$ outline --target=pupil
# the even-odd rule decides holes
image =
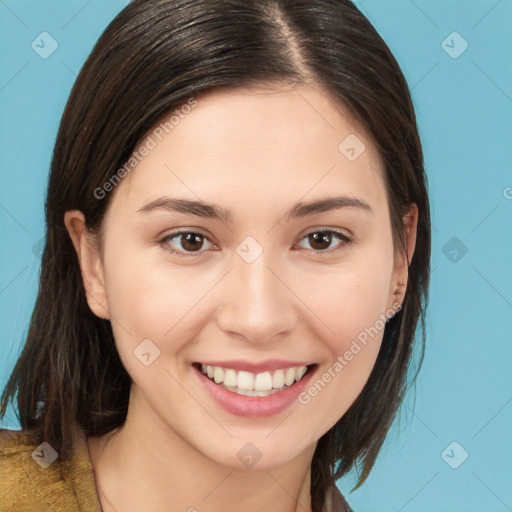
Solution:
[[[324,249],[329,247],[331,241],[331,237],[329,233],[316,233],[312,235],[313,241],[313,243],[310,242],[313,248],[317,250]],[[319,242],[321,246],[323,244],[322,243],[327,245],[323,247],[315,247],[315,244],[318,244]]]
[[[188,250],[194,250],[200,248],[202,244],[197,242],[201,242],[201,236],[193,234],[187,234],[185,238],[185,240],[182,244],[183,248],[187,249]],[[190,244],[190,247],[187,247],[187,244]]]

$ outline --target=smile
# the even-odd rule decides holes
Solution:
[[[276,359],[258,363],[239,360],[213,361],[196,362],[192,364],[194,372],[207,396],[216,404],[229,413],[237,416],[257,418],[263,418],[273,416],[282,412],[293,404],[298,404],[297,398],[314,376],[319,366],[317,363],[309,364],[302,361],[288,361]]]
[[[294,384],[302,379],[307,372],[309,367],[314,365],[293,367],[282,369],[278,369],[272,372],[266,371],[257,374],[251,372],[200,364],[201,372],[218,385],[232,392],[246,396],[267,396],[281,391],[290,387]]]

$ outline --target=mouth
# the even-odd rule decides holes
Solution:
[[[251,397],[264,397],[278,393],[293,387],[307,376],[315,371],[318,365],[314,363],[308,365],[292,366],[277,369],[273,371],[265,371],[257,373],[229,368],[203,364],[199,362],[195,362],[192,366],[212,382],[218,386],[236,394]]]

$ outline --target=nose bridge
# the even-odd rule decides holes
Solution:
[[[249,247],[249,251],[243,252],[247,247],[242,243],[233,258],[233,268],[228,277],[228,281],[220,299],[221,307],[218,311],[218,320],[220,328],[226,332],[236,333],[254,342],[260,342],[271,341],[276,335],[281,334],[291,329],[294,321],[293,294],[287,289],[281,267],[273,256],[271,250],[264,249],[255,260],[247,256],[254,247]]]

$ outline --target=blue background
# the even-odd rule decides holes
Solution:
[[[361,488],[349,493],[356,481],[354,472],[337,483],[356,512],[450,512],[503,512],[512,510],[512,170],[512,1],[358,0],[357,5],[380,32],[401,65],[412,92],[424,148],[432,207],[433,235],[433,265],[425,360],[415,388],[411,388],[368,480]],[[44,227],[43,206],[49,164],[60,117],[78,71],[104,28],[127,2],[122,0],[56,1],[9,1],[0,3],[0,136],[1,166],[0,182],[0,388],[5,385],[25,336],[36,293]],[[45,60],[31,46],[44,31],[58,42],[57,50]],[[0,427],[20,428],[12,410]],[[52,40],[45,36],[45,50],[51,49]]]

